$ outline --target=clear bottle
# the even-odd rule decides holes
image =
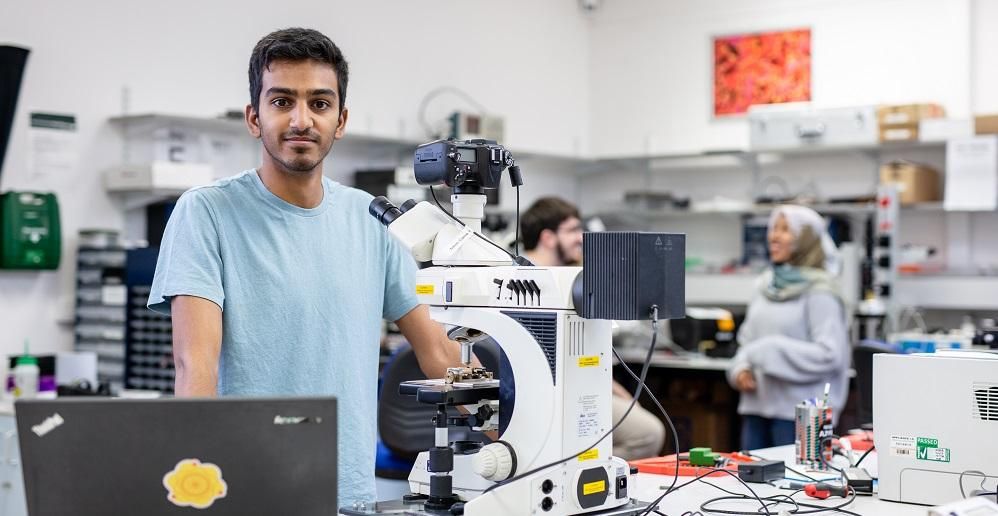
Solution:
[[[28,354],[28,345],[26,340],[25,345],[25,353],[16,359],[13,371],[14,379],[14,397],[18,399],[32,399],[36,397],[38,393],[40,372],[37,358]]]
[[[975,336],[976,332],[976,327],[973,321],[973,318],[969,315],[964,315],[962,321],[961,328],[961,333],[966,337],[971,339]]]

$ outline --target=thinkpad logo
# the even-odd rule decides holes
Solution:
[[[43,437],[56,428],[62,425],[65,421],[58,413],[54,413],[53,415],[45,419],[44,421],[37,425],[32,426],[32,432],[36,434],[39,437]]]
[[[274,425],[288,425],[311,424],[318,424],[322,422],[322,417],[285,416],[275,415],[273,422]]]

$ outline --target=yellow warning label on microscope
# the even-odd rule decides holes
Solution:
[[[434,284],[416,284],[416,293],[419,295],[434,295]]]
[[[578,458],[579,461],[585,461],[590,460],[597,459],[599,454],[597,449],[591,449],[579,455]]]
[[[583,496],[586,496],[598,493],[604,492],[606,489],[606,483],[603,479],[599,481],[591,482],[583,484]]]
[[[583,356],[578,358],[578,365],[580,368],[585,367],[595,367],[599,365],[600,360],[599,356]]]

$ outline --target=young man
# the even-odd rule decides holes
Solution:
[[[249,63],[250,103],[244,110],[248,131],[263,144],[260,167],[185,193],[178,201],[164,235],[148,307],[172,315],[177,396],[208,397],[219,395],[262,396],[335,395],[339,404],[339,499],[342,505],[375,500],[374,475],[378,353],[382,318],[394,321],[412,345],[423,371],[430,377],[443,377],[448,366],[460,365],[460,350],[415,299],[413,260],[367,212],[371,196],[323,177],[323,160],[344,133],[349,114],[345,106],[348,75],[347,61],[334,43],[318,31],[295,28],[270,33],[256,44]]]
[[[537,200],[521,217],[521,234],[525,250],[525,257],[537,266],[554,266],[581,265],[583,231],[578,209],[571,204],[554,196]],[[665,427],[659,419],[636,403],[628,416],[613,434],[613,455],[629,460],[657,456],[661,451],[665,436]],[[614,381],[613,390],[612,418],[616,425],[631,403],[632,395]]]

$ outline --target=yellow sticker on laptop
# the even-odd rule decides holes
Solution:
[[[197,459],[182,459],[174,468],[163,477],[163,484],[168,492],[168,500],[175,505],[181,507],[191,507],[197,509],[206,509],[212,506],[216,500],[226,497],[227,491],[227,485],[222,476],[222,471],[216,464],[204,463]]]

